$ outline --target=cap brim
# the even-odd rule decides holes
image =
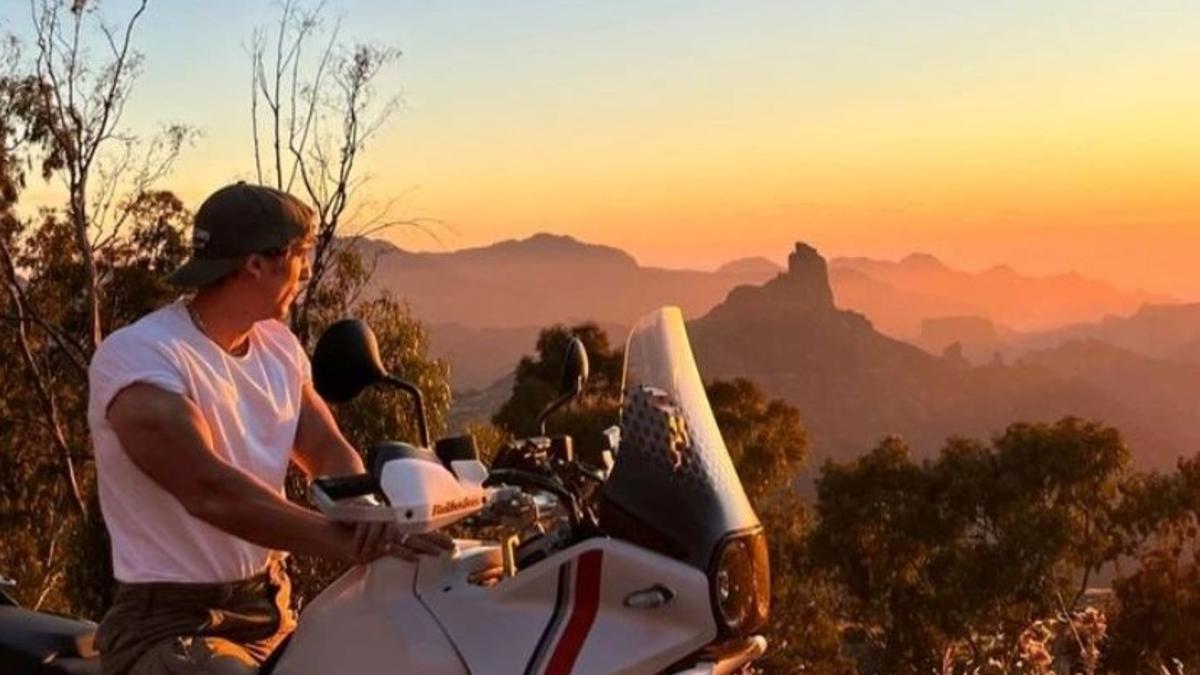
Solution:
[[[197,287],[205,286],[218,280],[237,269],[242,262],[240,258],[220,259],[201,259],[193,258],[169,275],[165,279],[174,286]]]

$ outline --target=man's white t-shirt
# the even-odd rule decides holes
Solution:
[[[298,425],[302,387],[311,377],[310,363],[298,340],[284,324],[274,320],[258,322],[252,330],[246,355],[231,356],[196,328],[182,300],[160,309],[105,338],[90,364],[88,418],[97,462],[100,506],[111,536],[115,578],[123,582],[184,582],[213,583],[247,578],[262,571],[272,551],[226,533],[188,514],[180,502],[138,469],[124,451],[105,413],[116,394],[133,383],[144,382],[190,398],[197,405],[212,434],[214,453],[224,461],[276,490],[282,491]],[[173,448],[161,447],[160,452],[171,453]]]

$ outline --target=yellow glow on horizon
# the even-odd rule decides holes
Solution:
[[[1155,44],[1086,69],[1041,67],[1038,55],[1007,54],[968,72],[909,73],[848,83],[820,74],[820,64],[802,64],[765,74],[747,69],[727,100],[715,100],[698,82],[678,82],[678,92],[631,91],[632,101],[601,100],[594,107],[518,108],[502,97],[496,111],[448,107],[448,115],[410,118],[402,113],[369,148],[363,168],[375,177],[364,194],[380,204],[399,197],[398,215],[440,220],[441,244],[412,232],[396,231],[389,236],[409,249],[460,248],[548,230],[627,249],[644,264],[707,267],[750,254],[783,260],[793,240],[806,239],[834,254],[899,255],[925,249],[975,266],[1007,262],[1041,271],[1081,269],[1127,285],[1147,284],[1200,297],[1200,269],[1185,251],[1200,239],[1200,89],[1195,86],[1200,46],[1180,43],[1158,52]],[[253,175],[247,133],[227,115],[182,160],[168,183],[193,207],[218,184]],[[52,201],[55,191],[34,180],[25,203]],[[806,87],[808,67],[821,86]],[[1123,259],[1122,250],[1139,252],[1139,260]]]

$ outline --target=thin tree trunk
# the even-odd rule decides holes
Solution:
[[[61,423],[56,401],[33,354],[29,341],[26,323],[27,308],[19,291],[18,281],[10,249],[6,243],[0,241],[0,259],[3,263],[7,286],[18,316],[17,333],[23,359],[29,372],[45,415],[45,423],[60,454],[61,470],[68,485],[72,499],[79,513],[86,516],[87,510],[76,475],[73,456]]]
[[[94,353],[99,346],[103,336],[100,307],[100,298],[98,274],[94,253],[88,233],[88,220],[86,208],[86,182],[81,181],[72,189],[71,202],[71,216],[78,252],[82,259],[85,275],[86,310],[88,318],[88,343],[89,353]]]

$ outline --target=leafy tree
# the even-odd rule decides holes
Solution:
[[[537,420],[543,409],[558,396],[567,344],[572,337],[581,338],[588,353],[591,377],[582,397],[569,408],[558,413],[548,422],[548,432],[569,434],[574,438],[576,450],[582,457],[596,464],[603,430],[618,422],[624,352],[612,348],[606,333],[594,323],[584,323],[571,327],[556,325],[542,331],[538,338],[535,357],[523,357],[517,366],[512,393],[492,420],[500,429],[515,436],[528,436],[538,433]]]
[[[0,517],[7,545],[0,553],[0,567],[18,574],[21,599],[35,606],[44,604],[60,610],[97,616],[107,604],[111,575],[107,538],[99,514],[86,425],[86,373],[79,370],[74,359],[86,359],[87,311],[79,290],[84,274],[73,249],[62,242],[70,233],[70,224],[48,211],[39,223],[27,225],[27,237],[12,245],[19,268],[26,271],[20,285],[20,305],[31,309],[42,330],[27,330],[22,341],[18,324],[0,333],[0,340],[5,343],[0,360],[8,372],[27,372],[25,378],[15,378],[0,393],[10,426],[5,433],[6,452],[0,455],[0,472],[6,479],[0,491]],[[128,238],[116,242],[97,257],[100,296],[106,299],[101,317],[104,330],[112,330],[172,299],[175,292],[162,282],[162,274],[183,262],[182,227],[191,216],[174,195],[162,190],[137,194],[129,205]],[[89,508],[82,514],[61,507],[69,497],[69,480],[53,450],[59,432],[77,470],[79,493]],[[10,283],[7,308],[13,308],[16,292]]]
[[[33,606],[96,617],[107,607],[111,583],[109,546],[98,507],[86,425],[86,366],[95,347],[105,334],[176,298],[177,290],[162,283],[165,273],[181,264],[187,253],[185,230],[191,214],[171,192],[154,188],[191,134],[186,127],[174,126],[146,144],[121,125],[121,113],[135,81],[140,59],[130,39],[148,3],[140,1],[118,33],[87,2],[31,0],[35,54],[28,68],[14,39],[0,45],[0,204],[0,367],[9,377],[0,393],[0,428],[6,447],[0,455],[0,572],[17,576],[19,599]],[[426,332],[400,303],[389,297],[361,298],[371,269],[349,249],[327,248],[325,281],[311,293],[311,322],[316,330],[345,314],[358,314],[373,324],[392,372],[421,384],[434,430],[441,428],[449,400],[445,365],[428,358]],[[335,411],[345,432],[360,445],[386,438],[411,438],[415,426],[406,402],[384,393],[373,393]],[[44,180],[61,179],[67,190],[61,208],[48,207],[27,218],[14,209],[26,182],[26,168],[37,166]],[[309,561],[296,560],[298,594],[310,595],[331,572]],[[89,25],[104,35],[102,54],[112,54],[106,62],[90,62]],[[337,197],[340,215],[355,183],[348,175]],[[361,96],[373,71],[355,73]],[[353,136],[360,152],[365,129]]]
[[[5,475],[19,475],[31,482],[5,486],[6,547],[0,564],[17,567],[24,599],[37,606],[97,611],[103,606],[108,585],[102,530],[98,519],[85,423],[86,364],[105,331],[104,318],[118,316],[106,295],[132,259],[116,247],[145,230],[146,212],[134,212],[150,199],[142,197],[170,168],[181,147],[191,136],[187,127],[171,126],[149,143],[122,127],[122,112],[136,78],[140,57],[132,47],[132,36],[147,4],[142,1],[117,30],[85,2],[30,0],[34,53],[26,60],[16,39],[6,41],[0,54],[5,66],[0,79],[0,267],[3,276],[5,323],[2,367],[13,376],[2,393],[13,426],[8,430]],[[37,167],[43,180],[61,180],[66,192],[62,209],[46,209],[31,218],[18,216],[15,207],[31,167]],[[103,573],[89,584],[73,584],[72,579],[91,570]]]
[[[850,665],[842,658],[833,591],[824,575],[810,564],[807,539],[813,518],[795,488],[796,475],[808,456],[808,439],[797,409],[781,400],[769,400],[758,386],[743,377],[729,381],[715,380],[705,387],[716,421],[747,493],[767,533],[772,572],[771,620],[766,632],[771,648],[761,666],[769,672],[793,672],[799,667],[810,673],[849,673]]]
[[[1115,672],[1190,672],[1200,667],[1200,562],[1196,559],[1198,528],[1200,521],[1200,460],[1199,456],[1180,460],[1176,471],[1166,474],[1148,474],[1135,476],[1126,487],[1120,515],[1133,543],[1127,551],[1137,556],[1137,569],[1113,582],[1117,610],[1105,662]]]
[[[852,616],[885,672],[927,672],[959,658],[979,665],[993,658],[1009,663],[1017,654],[1012,640],[1036,618],[1055,615],[1080,599],[1092,574],[1126,550],[1124,535],[1118,524],[1119,497],[1129,453],[1117,431],[1099,424],[1068,418],[1053,424],[1013,424],[989,445],[953,438],[935,461],[915,464],[901,440],[890,438],[866,456],[846,465],[826,464],[818,483],[819,522],[813,541],[815,559],[846,589]]]
[[[1136,572],[1113,583],[1119,609],[1104,663],[1113,672],[1154,674],[1193,671],[1200,667],[1200,565],[1193,552],[1185,554],[1180,550],[1160,548],[1143,555]]]
[[[929,619],[929,598],[935,592],[924,566],[938,542],[947,539],[946,528],[929,499],[930,477],[911,460],[908,448],[898,439],[890,437],[865,456],[847,465],[826,464],[817,483],[819,523],[811,535],[814,564],[830,573],[849,598],[849,615],[863,628],[862,638],[882,656],[879,670],[890,672],[925,672],[934,667],[938,645],[945,640]]]

